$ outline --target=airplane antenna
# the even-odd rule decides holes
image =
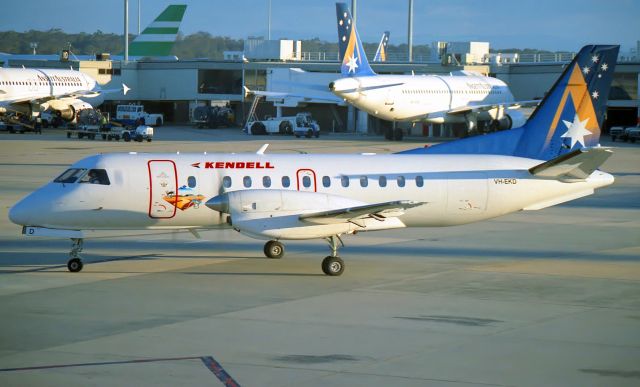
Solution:
[[[265,152],[269,145],[270,144],[264,144],[256,153],[256,154],[261,155],[263,155]]]

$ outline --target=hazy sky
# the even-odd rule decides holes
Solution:
[[[493,48],[533,48],[576,51],[586,43],[614,43],[623,45],[623,49],[635,46],[640,37],[640,0],[414,0],[414,44],[428,44],[434,40],[451,41],[467,40],[488,41]],[[10,0],[4,2],[0,16],[0,30],[46,30],[56,27],[71,33],[97,31],[123,33],[124,0]],[[180,29],[185,34],[203,31],[216,35],[238,38],[267,35],[267,12],[269,0],[140,0],[142,5],[142,28],[154,19],[169,3],[189,4]],[[335,20],[335,1],[323,0],[272,0],[272,38],[307,39],[317,37],[328,42],[337,39]],[[384,29],[391,31],[392,44],[406,43],[408,0],[357,0],[358,32],[364,41],[377,43]],[[130,0],[130,32],[137,33],[138,0]]]

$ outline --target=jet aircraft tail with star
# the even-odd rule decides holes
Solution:
[[[339,51],[339,59],[341,62],[341,73],[343,77],[348,77],[376,75],[370,66],[364,50],[358,33],[350,11],[345,3],[336,3],[336,12],[338,27]]]
[[[589,45],[582,48],[550,90],[523,127],[513,129],[436,145],[431,147],[411,150],[402,153],[459,154],[492,154],[523,157],[541,160],[550,160],[569,153],[598,145],[604,119],[608,97],[619,49],[618,45]]]

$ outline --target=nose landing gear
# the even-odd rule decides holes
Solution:
[[[83,248],[83,238],[71,238],[72,242],[73,242],[72,247],[70,253],[70,258],[67,263],[67,267],[70,272],[80,272],[83,267],[83,263],[79,254]]]

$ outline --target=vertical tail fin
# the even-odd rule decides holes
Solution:
[[[517,156],[548,160],[577,149],[593,146],[598,144],[617,58],[619,45],[590,45],[584,47],[567,67],[523,127],[524,131],[515,151]]]
[[[373,59],[373,62],[386,62],[387,58],[387,47],[390,35],[390,31],[385,31],[383,34],[375,55]]]
[[[336,3],[336,9],[339,45],[339,59],[341,62],[341,72],[344,77],[375,75],[369,64],[360,39],[356,29],[355,23],[347,6],[345,3]]]
[[[187,7],[187,5],[169,5],[161,14],[134,39],[129,48],[129,55],[143,57],[161,57],[170,55],[178,33],[179,27]]]

